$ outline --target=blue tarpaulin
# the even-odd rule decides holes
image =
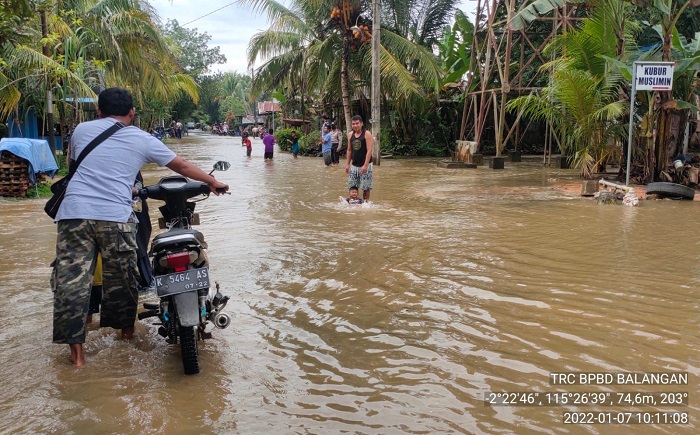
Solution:
[[[56,161],[52,154],[47,140],[39,139],[15,138],[4,138],[0,140],[0,154],[6,151],[29,161],[29,180],[32,184],[36,184],[36,173],[44,173],[51,177],[55,175],[58,169]]]

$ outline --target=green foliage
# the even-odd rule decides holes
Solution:
[[[250,113],[250,105],[245,101],[237,97],[233,96],[225,96],[219,105],[220,119],[226,120],[238,116],[244,116]]]
[[[222,74],[203,76],[200,79],[200,102],[197,109],[206,115],[208,123],[219,122],[223,120],[219,118],[219,109],[220,103]]]
[[[591,15],[583,20],[578,29],[561,35],[552,42],[548,48],[558,53],[557,59],[544,67],[551,78],[548,86],[540,92],[512,100],[508,105],[508,110],[522,112],[525,118],[550,123],[563,153],[572,158],[574,167],[580,169],[583,176],[588,177],[599,169],[615,151],[615,147],[625,137],[625,127],[620,121],[627,112],[628,103],[620,100],[619,89],[626,84],[620,71],[607,64],[603,56],[620,57],[633,45],[632,36],[633,25],[627,26],[630,6],[615,0],[600,0]]]
[[[30,187],[27,191],[26,198],[48,198],[52,196],[51,187],[52,183],[44,182]]]
[[[524,28],[529,23],[535,20],[540,16],[547,14],[547,13],[564,5],[565,0],[535,0],[526,7],[522,9],[512,18],[508,24],[513,30],[519,30]]]
[[[445,156],[445,147],[441,144],[436,144],[432,142],[428,141],[420,141],[417,146],[416,151],[416,156]]]
[[[281,128],[275,132],[275,140],[282,151],[292,151],[292,131],[296,131],[299,142],[299,154],[303,155],[317,155],[319,150],[318,143],[318,133],[312,132],[307,135],[303,135],[299,129],[293,128]]]
[[[287,128],[276,130],[274,135],[278,145],[282,151],[290,152],[292,147],[291,132],[296,130],[299,144],[299,155],[317,155],[319,150],[318,143],[318,132],[312,132],[307,135],[303,135],[300,129]]]
[[[171,42],[173,51],[177,57],[177,61],[181,68],[188,74],[197,79],[202,75],[208,73],[211,65],[218,64],[222,64],[226,62],[226,57],[220,53],[220,47],[217,46],[210,49],[209,44],[211,37],[206,32],[202,33],[197,32],[197,29],[188,29],[180,26],[177,20],[168,20],[163,29],[163,33]]]
[[[6,124],[4,123],[0,123],[0,138],[3,138],[8,137],[8,129]]]
[[[253,114],[253,108],[251,104],[251,92],[252,80],[250,76],[234,72],[224,73],[220,82],[219,113],[220,120],[231,120],[233,116],[238,117]]]
[[[274,135],[279,147],[284,151],[290,151],[292,145],[291,134],[292,130],[297,132],[298,139],[301,133],[295,129],[285,128],[284,129],[280,129],[275,132]],[[300,149],[301,147],[301,140],[300,142]]]
[[[31,33],[27,25],[33,14],[31,1],[27,0],[4,0],[0,9],[0,41],[12,43],[17,43],[27,38]]]
[[[439,53],[438,57],[442,60],[442,66],[443,70],[446,74],[442,81],[443,84],[460,81],[464,75],[469,70],[470,62],[470,49],[472,44],[474,27],[463,11],[457,10],[455,14],[455,23],[451,26],[445,26],[442,38],[438,45]]]
[[[92,89],[99,85],[108,86],[118,85],[130,89],[139,108],[147,107],[147,99],[165,107],[183,91],[196,100],[197,96],[196,85],[190,77],[181,75],[155,23],[156,19],[148,3],[135,0],[100,1],[83,1],[25,2],[46,17],[44,30],[38,17],[27,22],[26,30],[31,37],[15,42],[0,45],[0,114],[6,114],[16,109],[21,101],[25,108],[33,105],[38,113],[46,112],[46,91],[53,90],[54,100],[62,124],[67,122],[66,115],[72,113],[72,108],[65,102],[67,98],[96,97]],[[21,0],[15,0],[11,3],[21,3]]]
[[[196,123],[210,124],[210,120],[209,116],[205,113],[199,110],[195,110],[191,115],[191,119]]]
[[[318,142],[318,134],[312,132],[308,134],[300,136],[299,140],[300,152],[301,155],[307,155],[318,156],[320,149]]]
[[[252,81],[250,76],[236,72],[226,72],[221,77],[221,91],[223,96],[231,96],[244,101],[250,101]],[[248,113],[252,113],[249,107]]]
[[[254,35],[249,44],[248,59],[251,64],[265,58],[265,62],[256,70],[253,94],[283,90],[289,104],[284,108],[291,111],[287,116],[308,118],[307,113],[312,116],[316,114],[306,103],[307,98],[313,98],[316,109],[324,107],[342,108],[346,124],[350,123],[351,111],[356,112],[355,101],[366,104],[371,81],[371,44],[353,35],[349,27],[356,23],[363,26],[371,26],[369,2],[349,2],[350,9],[347,21],[329,16],[336,3],[294,0],[285,5],[275,0],[244,0],[255,8],[268,14],[271,24],[269,29]],[[442,74],[434,50],[444,26],[448,23],[455,10],[456,0],[440,0],[428,2],[416,0],[383,4],[388,9],[382,20],[380,62],[382,93],[404,103],[411,97],[436,97]],[[411,111],[405,103],[403,109]]]
[[[56,160],[56,162],[59,168],[57,172],[57,175],[62,176],[64,176],[68,174],[68,168],[66,160],[65,154],[59,154],[55,156]]]
[[[181,93],[179,98],[175,102],[172,106],[169,115],[176,119],[182,120],[183,122],[191,117],[193,112],[196,110],[197,106],[193,101],[191,97],[183,93]]]
[[[443,35],[443,28],[450,23],[454,14],[462,12],[455,9],[458,3],[452,0],[434,0],[430,1],[416,0],[405,0],[401,1],[390,1],[391,12],[383,16],[381,26],[390,30],[394,33],[402,36],[420,46],[433,48],[438,46]]]
[[[463,103],[459,101],[452,102],[448,101],[437,103],[434,98],[419,98],[415,97],[403,104],[393,101],[385,103],[383,109],[390,128],[383,127],[381,131],[388,134],[387,138],[383,137],[380,144],[383,153],[402,155],[447,156],[454,147],[454,141],[457,134],[455,120],[460,119]]]

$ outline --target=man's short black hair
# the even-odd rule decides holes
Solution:
[[[270,133],[268,134],[273,134],[273,132],[274,132],[272,128],[270,128],[268,132]]]
[[[357,121],[364,122],[362,116],[358,115],[354,115],[351,120],[353,121]]]
[[[133,107],[133,100],[129,91],[125,89],[117,87],[114,87],[103,90],[98,97],[98,107],[103,117],[112,116],[126,116]]]
[[[355,190],[359,190],[357,186],[351,186],[348,190],[350,191]]]

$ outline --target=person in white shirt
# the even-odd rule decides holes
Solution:
[[[100,326],[121,329],[121,337],[128,340],[133,335],[138,301],[137,281],[138,277],[136,232],[137,226],[132,207],[132,188],[137,174],[145,163],[155,163],[190,178],[207,183],[213,193],[226,192],[229,187],[173,152],[159,140],[136,127],[130,125],[135,115],[132,97],[126,89],[110,87],[99,94],[97,114],[101,118],[79,124],[72,135],[69,155],[75,160],[93,139],[118,122],[126,125],[95,147],[79,166],[70,182],[55,219],[57,226],[56,258],[53,263],[52,285],[54,293],[53,342],[70,345],[70,362],[77,367],[85,364],[83,345],[86,335],[85,328],[89,298],[97,254],[101,253],[103,261],[103,296],[100,321]]]

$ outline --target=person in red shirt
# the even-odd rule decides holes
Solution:
[[[246,154],[249,158],[250,157],[252,152],[252,144],[248,136],[248,132],[243,132],[242,135],[242,144],[247,147]]]

